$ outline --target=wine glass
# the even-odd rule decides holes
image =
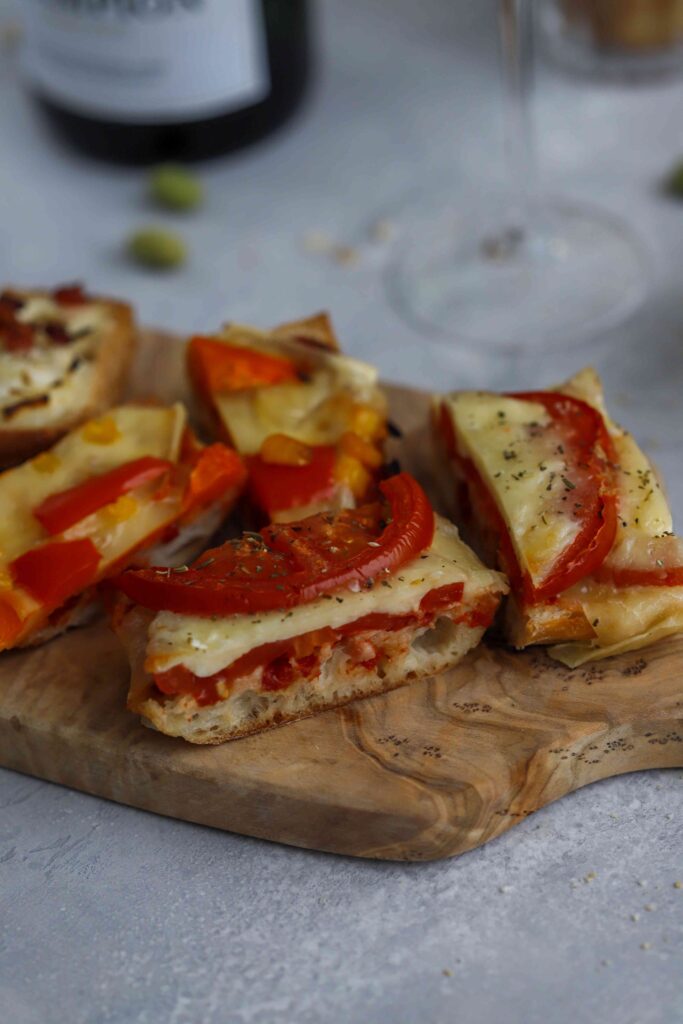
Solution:
[[[575,345],[621,323],[640,307],[649,289],[649,261],[646,251],[628,226],[607,212],[591,206],[539,196],[530,106],[533,67],[534,13],[532,0],[500,0],[499,17],[507,99],[507,136],[509,196],[503,203],[489,199],[479,206],[460,204],[447,194],[430,203],[421,202],[401,213],[403,243],[389,273],[390,296],[401,313],[424,332],[481,347],[513,352],[543,347]]]

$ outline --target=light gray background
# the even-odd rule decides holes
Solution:
[[[683,878],[683,770],[638,774],[594,785],[539,813],[490,845],[454,861],[422,866],[364,863],[289,849],[154,817],[4,771],[0,781],[0,1015],[13,1024],[164,1022],[195,1024],[289,1022],[515,1024],[666,1024],[683,1020],[683,892],[672,885]],[[192,245],[192,263],[174,278],[144,274],[120,258],[121,241],[135,225],[158,218],[144,204],[142,174],[83,163],[53,143],[18,83],[15,54],[4,52],[0,66],[0,280],[40,284],[81,277],[93,288],[130,296],[144,321],[183,331],[210,329],[228,316],[265,325],[322,307],[331,309],[346,348],[379,364],[385,377],[429,387],[472,383],[514,386],[548,382],[591,358],[604,374],[613,406],[663,465],[677,509],[682,509],[680,393],[683,385],[683,207],[660,197],[657,183],[672,161],[683,154],[683,80],[633,88],[575,81],[542,67],[537,104],[545,182],[552,191],[601,203],[630,221],[652,249],[657,279],[649,313],[589,350],[517,361],[467,354],[456,343],[438,348],[400,321],[386,300],[382,278],[388,249],[371,241],[368,228],[385,209],[395,210],[407,192],[449,182],[458,196],[498,189],[502,180],[499,97],[492,4],[420,0],[325,0],[318,5],[322,48],[319,82],[305,113],[284,133],[254,150],[205,167],[208,204],[198,216],[174,221]],[[348,267],[306,248],[305,236],[315,230],[357,250],[358,262]]]

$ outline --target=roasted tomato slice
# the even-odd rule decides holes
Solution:
[[[296,523],[269,526],[257,534],[248,534],[242,539],[204,553],[191,568],[135,570],[118,576],[115,583],[128,597],[147,608],[199,615],[253,613],[268,610],[290,608],[336,590],[370,587],[378,575],[394,571],[430,546],[434,530],[434,513],[423,490],[413,478],[403,473],[384,481],[380,486],[387,503],[336,513],[321,513]]]
[[[573,483],[573,514],[580,524],[580,529],[572,542],[555,562],[540,585],[525,581],[526,599],[533,601],[544,600],[555,596],[596,571],[608,555],[613,545],[617,527],[617,501],[612,465],[616,460],[615,450],[602,416],[594,407],[579,399],[556,392],[521,392],[511,396],[522,400],[542,404],[558,427],[563,437],[568,470]]]
[[[287,358],[203,336],[196,336],[190,340],[187,355],[189,374],[203,393],[236,391],[298,380],[295,365]]]
[[[527,603],[537,603],[555,597],[581,579],[593,574],[607,557],[614,543],[617,525],[617,502],[612,463],[616,460],[613,445],[601,415],[596,409],[579,399],[553,392],[520,392],[507,397],[543,404],[561,437],[567,474],[571,478],[572,514],[578,527],[571,542],[552,563],[542,580],[533,581],[520,567],[507,525],[493,497],[472,461],[459,454],[449,418],[444,411],[439,425],[448,450],[458,464],[469,489],[468,500],[473,517],[483,520],[483,531],[489,538],[487,546],[496,546],[499,563]],[[482,526],[478,523],[477,530],[482,534]]]
[[[12,562],[9,567],[15,583],[44,605],[52,608],[57,607],[74,594],[93,583],[96,577],[100,559],[99,553],[90,539],[83,538],[75,540],[50,542],[30,550]]]
[[[124,494],[159,477],[172,468],[172,462],[150,456],[144,456],[115,468],[110,471],[91,478],[71,488],[49,496],[33,510],[34,516],[51,535],[62,533],[78,522],[107,505],[115,501]]]
[[[248,488],[252,504],[270,518],[278,511],[306,506],[330,497],[337,486],[335,474],[336,449],[332,446],[316,446],[311,449],[310,461],[304,465],[284,465],[267,462],[259,454],[246,459],[249,473]]]

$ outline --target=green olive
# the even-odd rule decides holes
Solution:
[[[667,191],[671,194],[683,198],[683,161],[676,165],[670,173],[667,180]]]
[[[138,230],[130,236],[127,245],[127,250],[130,257],[136,262],[147,267],[159,269],[170,269],[182,266],[187,260],[187,250],[184,240],[178,235],[161,228],[149,227]]]
[[[199,179],[185,168],[179,165],[168,164],[159,166],[151,172],[149,180],[149,190],[151,198],[159,205],[174,210],[185,211],[194,209],[201,205],[204,197],[203,188]]]

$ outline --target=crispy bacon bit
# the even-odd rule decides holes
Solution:
[[[52,297],[57,304],[65,306],[80,305],[87,303],[88,299],[80,283],[76,282],[59,287],[53,291]]]
[[[17,321],[16,314],[17,307],[10,302],[0,299],[0,340],[7,351],[25,351],[32,347],[34,340],[33,329],[31,325]]]
[[[5,420],[11,419],[16,413],[25,408],[38,407],[43,406],[49,403],[49,395],[45,394],[40,395],[24,399],[10,405],[5,406],[1,412],[2,418]]]
[[[5,290],[0,293],[0,304],[8,306],[17,311],[25,306],[26,300],[18,295],[7,290]]]
[[[57,320],[49,320],[41,325],[44,332],[51,342],[61,345],[69,343],[72,339],[64,324]]]

